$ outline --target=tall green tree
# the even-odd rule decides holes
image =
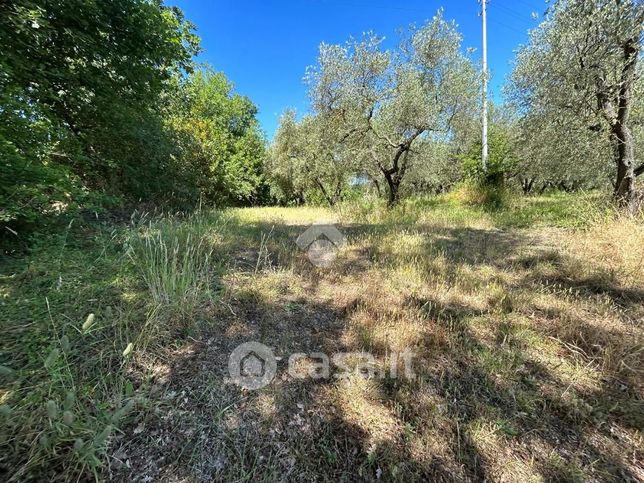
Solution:
[[[169,103],[167,119],[168,126],[173,130],[178,151],[176,155],[183,170],[191,181],[189,185],[195,188],[202,199],[221,205],[240,205],[260,202],[264,194],[265,184],[262,170],[265,156],[265,141],[256,117],[257,107],[246,97],[235,93],[232,85],[223,74],[204,69],[179,79],[177,88]]]
[[[3,167],[0,182],[0,216],[4,221],[32,218],[50,210],[51,206],[74,203],[91,191],[123,194],[135,199],[148,197],[168,190],[166,171],[172,171],[163,124],[158,113],[160,98],[173,77],[191,67],[192,58],[198,48],[198,39],[178,9],[164,6],[160,0],[113,0],[109,1],[77,0],[8,0],[0,3],[0,143]]]
[[[549,187],[555,187],[567,190],[605,188],[614,176],[611,159],[610,141],[606,132],[589,129],[588,122],[578,118],[575,113],[565,111],[554,117],[529,114],[519,119],[516,125],[517,134],[516,151],[519,159],[517,170],[524,192],[529,192],[534,188],[542,191]]]
[[[320,115],[306,115],[298,122],[294,111],[288,109],[281,118],[272,147],[268,169],[278,199],[288,202],[296,202],[321,198],[330,206],[334,206],[346,191],[350,177],[357,170],[354,154],[346,141],[339,138],[340,132],[332,120]]]
[[[477,88],[475,68],[467,56],[461,52],[461,36],[454,22],[446,21],[440,11],[433,19],[420,28],[411,28],[395,51],[383,50],[381,38],[369,33],[362,41],[351,41],[344,45],[321,45],[318,64],[309,71],[312,103],[316,113],[326,119],[333,119],[342,133],[340,139],[361,147],[357,157],[365,161],[365,171],[377,170],[384,179],[388,188],[388,200],[390,205],[398,202],[401,186],[414,158],[412,154],[416,145],[424,139],[449,138],[455,119],[467,110],[467,106],[476,101]]]
[[[573,115],[576,124],[583,123],[598,136],[605,131],[613,152],[614,174],[614,197],[624,207],[635,208],[635,178],[644,171],[644,166],[636,166],[635,143],[632,131],[631,111],[635,102],[634,93],[639,71],[637,65],[641,54],[644,17],[644,3],[638,0],[558,0],[551,7],[541,25],[531,33],[530,43],[519,51],[513,78],[513,95],[523,112],[533,116],[550,119],[561,124],[560,135],[552,140],[555,145],[564,142],[568,134],[565,121]]]

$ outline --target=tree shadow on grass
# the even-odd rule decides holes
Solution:
[[[521,348],[490,347],[473,334],[466,324],[455,324],[450,324],[463,346],[460,350],[451,352],[450,357],[454,363],[435,385],[447,403],[452,417],[467,424],[497,414],[501,421],[496,421],[500,431],[507,433],[508,445],[533,446],[529,440],[538,439],[540,443],[545,443],[561,460],[571,464],[567,469],[553,463],[552,458],[544,459],[544,455],[532,454],[542,475],[549,480],[574,479],[574,472],[592,464],[595,473],[614,480],[636,480],[637,476],[632,467],[624,466],[622,460],[595,445],[593,433],[601,432],[602,425],[614,423],[628,427],[630,422],[618,415],[601,414],[609,402],[614,402],[614,389],[605,387],[591,393],[585,393],[571,389],[570,384],[559,379],[550,368],[533,359]],[[511,360],[515,376],[499,378],[489,363],[490,358]],[[462,307],[453,308],[445,307],[440,310],[451,315],[462,313]],[[574,397],[568,398],[563,397],[569,390]],[[505,427],[509,421],[510,427]]]
[[[353,329],[347,324],[360,304],[321,300],[319,281],[334,274],[318,271],[300,260],[293,271],[304,289],[300,295],[271,299],[252,289],[233,297],[228,307],[212,307],[210,327],[190,349],[174,356],[167,366],[166,383],[157,382],[156,409],[143,416],[143,431],[131,426],[116,443],[114,454],[122,453],[129,464],[113,465],[113,478],[195,478],[199,480],[323,480],[480,481],[499,478],[499,469],[517,458],[545,480],[573,480],[587,470],[597,479],[637,480],[639,474],[618,455],[623,443],[608,434],[615,428],[637,429],[638,421],[608,406],[614,402],[631,407],[637,397],[631,388],[615,396],[611,383],[587,392],[573,388],[553,369],[534,357],[526,343],[512,337],[512,331],[488,339],[473,329],[476,321],[486,320],[500,332],[509,315],[459,301],[411,295],[403,303],[409,315],[419,316],[443,335],[442,340],[420,343],[416,380],[369,380],[346,385],[335,379],[293,379],[286,370],[286,359],[294,352],[351,352],[366,349],[357,338],[345,337]],[[435,256],[437,250],[454,264],[472,268],[482,265],[527,270],[540,263],[563,264],[561,257],[549,251],[545,258],[519,253],[526,240],[519,234],[494,230],[446,229],[431,233],[418,249],[418,256]],[[251,339],[267,344],[281,358],[274,383],[259,391],[248,392],[226,382],[228,357],[234,347]],[[258,223],[246,232],[245,242],[228,245],[230,251],[262,241],[261,234],[272,232],[277,255],[284,244],[293,243],[301,228]],[[642,295],[635,291],[624,298],[622,289],[603,282],[601,294],[630,303]],[[531,290],[548,279],[522,274],[521,279],[506,290]],[[375,232],[373,226],[344,228],[350,240]],[[489,448],[481,438],[480,427],[490,427],[495,443]],[[607,330],[597,337],[616,341],[625,334]],[[378,242],[364,249],[368,257],[378,258]],[[379,355],[387,353],[388,347],[376,344],[369,348]],[[392,228],[375,227],[381,235],[396,233]],[[571,286],[584,287],[583,280],[568,279]],[[370,260],[357,270],[368,272]],[[582,292],[581,297],[591,296],[597,291]],[[601,446],[613,442],[615,447]]]
[[[362,402],[360,389],[351,401],[344,399],[337,379],[292,378],[287,372],[287,356],[295,352],[314,353],[355,352],[364,348],[343,344],[347,307],[334,307],[300,299],[298,310],[287,311],[284,306],[256,299],[237,302],[232,308],[233,314],[218,323],[211,338],[205,335],[206,342],[196,343],[172,361],[164,377],[167,381],[159,390],[155,406],[162,409],[143,417],[144,432],[130,426],[116,445],[114,454],[129,462],[129,466],[118,463],[110,476],[117,479],[142,478],[194,477],[197,473],[203,479],[239,480],[247,478],[253,481],[276,478],[293,480],[335,478],[342,480],[375,480],[381,473],[398,464],[401,477],[412,475],[446,481],[459,468],[455,462],[444,461],[440,455],[430,457],[431,462],[418,462],[400,435],[401,422],[390,416],[386,392],[378,384]],[[277,356],[283,357],[278,364],[278,374],[271,385],[259,391],[249,392],[226,382],[228,356],[236,345],[255,339],[272,348]],[[384,436],[374,440],[369,427],[346,415],[344,403],[365,404],[367,418],[370,408],[381,413]]]

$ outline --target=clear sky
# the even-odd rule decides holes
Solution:
[[[464,48],[476,47],[475,57],[480,56],[481,32],[480,3],[476,0],[410,0],[398,2],[391,0],[166,0],[167,4],[179,6],[196,26],[204,51],[198,59],[212,65],[216,70],[223,71],[234,84],[237,92],[250,97],[259,108],[259,120],[270,141],[273,135],[280,115],[287,107],[295,107],[300,114],[308,109],[307,89],[302,80],[307,66],[316,63],[319,43],[344,43],[350,36],[359,37],[368,29],[386,38],[386,45],[393,46],[398,40],[397,30],[412,23],[421,24],[432,17],[440,6],[444,8],[445,18],[456,20],[464,37]],[[545,0],[488,0],[488,56],[492,79],[491,88],[495,97],[499,100],[501,86],[510,69],[516,48],[527,41],[527,31],[539,22],[532,17],[533,12],[541,17],[546,8]]]

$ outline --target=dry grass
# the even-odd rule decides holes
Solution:
[[[101,476],[118,480],[227,481],[635,481],[644,479],[642,433],[644,282],[641,266],[644,247],[642,220],[603,219],[578,229],[543,224],[533,229],[500,222],[502,216],[464,208],[448,199],[434,208],[411,203],[393,212],[344,210],[337,214],[318,209],[244,209],[231,211],[215,252],[228,255],[216,299],[203,299],[193,312],[200,330],[153,353],[141,354],[131,376],[145,380],[151,391],[146,407],[111,440],[109,458]],[[414,377],[292,378],[285,363],[292,352],[371,352],[378,370],[388,369],[392,352],[414,351]],[[260,391],[246,391],[228,382],[227,357],[236,345],[251,340],[262,341],[280,357],[276,379]],[[349,240],[330,269],[317,269],[294,242],[312,221],[335,221]],[[303,358],[298,369],[307,370],[313,361]]]
[[[254,226],[239,242],[253,267],[251,246],[264,240],[266,255],[261,270],[244,269],[238,257],[226,276],[225,306],[213,308],[217,323],[211,329],[209,343],[216,345],[216,357],[206,347],[189,360],[177,361],[175,371],[190,374],[189,381],[171,378],[167,391],[186,390],[186,404],[192,412],[188,420],[168,426],[152,417],[152,427],[164,434],[197,425],[208,442],[207,449],[191,445],[191,455],[167,464],[164,454],[189,441],[178,436],[158,449],[155,469],[145,468],[153,477],[171,474],[190,479],[201,473],[221,480],[422,480],[472,480],[513,481],[638,479],[643,476],[641,465],[642,277],[640,267],[644,237],[640,221],[619,219],[597,223],[583,229],[503,229],[488,214],[443,210],[406,213],[407,223],[396,224],[390,213],[341,213],[339,226],[350,242],[329,270],[316,269],[292,243],[313,220],[333,220],[335,215],[319,210],[255,209],[236,211],[237,219]],[[318,380],[291,379],[284,361],[291,352],[369,351],[375,356],[377,367],[387,368],[390,353],[408,348],[415,352],[415,379],[361,378]],[[264,390],[249,393],[220,383],[227,354],[241,341],[260,340],[283,357],[276,380]],[[128,434],[124,446],[143,461],[150,459],[149,436]],[[206,387],[228,416],[204,429],[213,403],[202,399]],[[134,462],[116,474],[136,475],[145,469]]]

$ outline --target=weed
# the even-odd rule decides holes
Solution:
[[[323,480],[453,481],[636,480],[641,473],[640,442],[644,281],[642,275],[644,236],[641,219],[614,216],[596,193],[507,198],[497,210],[481,209],[452,194],[409,200],[388,211],[374,201],[344,203],[336,213],[319,208],[263,208],[152,217],[137,215],[130,226],[74,226],[23,256],[4,260],[0,287],[3,339],[0,355],[0,464],[8,479],[201,479],[239,481],[268,479]],[[253,393],[225,383],[227,356],[236,345],[249,340],[262,341],[283,358],[292,353],[371,352],[374,368],[347,378],[311,381],[291,378],[282,365],[272,385]],[[333,220],[349,241],[330,270],[316,270],[294,243],[313,221]],[[369,375],[388,368],[392,352],[413,351],[414,378],[377,378]]]

